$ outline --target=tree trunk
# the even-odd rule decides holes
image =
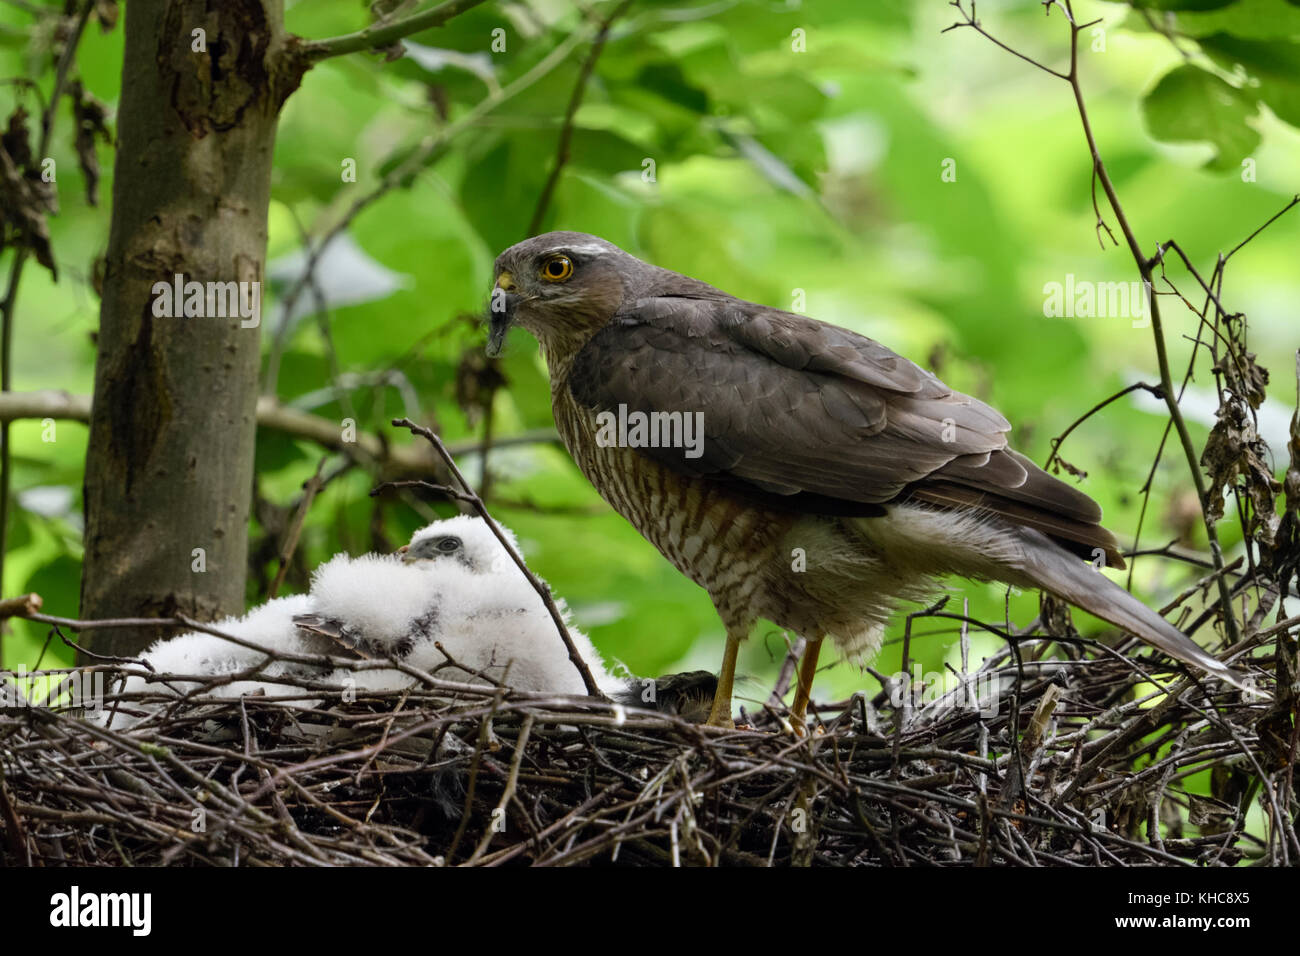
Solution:
[[[271,170],[278,111],[302,73],[286,55],[282,0],[171,0],[126,5],[124,64],[110,234],[105,266],[93,404],[85,478],[85,558],[80,615],[86,619],[184,614],[207,620],[243,610],[261,330],[236,316],[216,317],[209,299],[203,315],[159,314],[157,283],[259,283],[263,282]],[[96,631],[91,646],[100,654],[134,654],[163,632],[160,628]]]

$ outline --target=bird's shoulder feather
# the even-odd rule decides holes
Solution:
[[[884,502],[948,463],[974,455],[987,465],[987,455],[1006,446],[1007,421],[990,407],[947,387],[934,376],[866,336],[810,319],[727,297],[664,296],[638,299],[588,340],[571,365],[567,385],[576,402],[590,411],[678,412],[702,415],[703,437],[699,458],[688,457],[681,448],[640,450],[684,473],[739,479],[776,494],[812,493],[862,502]]]

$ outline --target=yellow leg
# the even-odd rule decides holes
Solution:
[[[742,636],[728,631],[725,653],[713,703],[707,724],[711,726],[730,728],[735,727],[732,715],[732,697],[735,671],[739,647]]]
[[[808,639],[800,668],[794,701],[791,710],[791,722],[798,736],[807,735],[805,715],[813,681],[817,668],[818,659],[823,638],[814,639]]]

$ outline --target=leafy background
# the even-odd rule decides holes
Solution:
[[[1043,463],[1053,438],[1091,406],[1135,380],[1157,381],[1150,331],[1125,320],[1045,317],[1045,283],[1135,281],[1127,251],[1098,244],[1090,198],[1090,163],[1069,87],[966,30],[941,32],[959,18],[945,2],[726,0],[706,3],[638,1],[617,21],[576,114],[572,145],[542,225],[598,233],[643,258],[703,279],[744,298],[788,308],[801,289],[809,314],[871,335],[1002,410],[1015,425],[1013,444]],[[273,389],[281,401],[406,443],[386,423],[398,414],[434,424],[453,442],[483,434],[483,314],[495,253],[524,236],[554,162],[558,132],[587,47],[582,45],[557,68],[456,133],[423,169],[367,207],[326,251],[320,282],[326,313],[307,294],[290,317]],[[1105,19],[1085,34],[1080,63],[1092,122],[1117,188],[1145,249],[1173,236],[1206,268],[1283,206],[1300,179],[1300,4],[1284,0],[1161,0],[1143,5],[1077,3],[1079,17]],[[283,113],[276,147],[264,336],[268,364],[285,291],[301,269],[304,233],[319,238],[421,143],[530,70],[577,28],[583,14],[562,0],[487,4],[407,42],[407,57],[342,56],[312,70]],[[604,654],[645,675],[717,666],[724,636],[708,599],[603,504],[557,446],[532,442],[492,451],[490,503]],[[15,389],[91,390],[98,305],[93,264],[106,248],[113,151],[99,143],[102,206],[86,205],[70,124],[62,117],[53,144],[61,210],[50,226],[61,280],[29,267],[20,294],[15,335]],[[85,426],[60,421],[52,443],[36,420],[14,424],[16,510],[7,533],[4,594],[39,591],[50,614],[77,614]],[[1282,467],[1300,289],[1300,215],[1281,219],[1233,261],[1223,295],[1251,318],[1252,346],[1276,379],[1260,420]],[[1164,416],[1151,402],[1120,400],[1078,429],[1062,449],[1122,540],[1131,541]],[[368,497],[375,477],[356,467],[331,481],[310,509],[288,588],[304,589],[309,569],[336,552],[396,547],[437,511]],[[545,368],[530,337],[513,333],[489,416],[495,440],[551,425]],[[315,444],[266,430],[257,439],[257,494],[263,519],[292,505],[323,454]],[[980,2],[980,21],[1002,40],[1059,69],[1068,63],[1064,18],[1032,2]],[[52,86],[48,8],[38,3],[0,6],[0,74]],[[1182,457],[1165,453],[1142,541],[1205,550]],[[112,111],[120,91],[122,29],[87,31],[78,64],[83,85]],[[1025,623],[1037,614],[1037,596],[953,580],[950,593],[979,619]],[[288,29],[307,37],[337,36],[366,24],[359,3],[288,2]],[[781,632],[763,624],[741,654],[742,698],[763,699],[785,649]],[[1133,587],[1153,604],[1177,591],[1195,572],[1171,561],[1139,560]],[[911,648],[926,672],[955,659],[956,632],[922,619]],[[3,666],[34,665],[46,642],[46,629],[17,621],[3,640]],[[261,601],[275,569],[266,524],[255,523],[247,599]],[[878,683],[855,666],[840,662],[818,676],[817,695],[832,699]],[[1196,316],[1165,304],[1174,374],[1186,366]],[[1199,444],[1213,420],[1212,379],[1203,372],[1186,405]],[[28,88],[0,85],[0,105],[40,110]],[[884,675],[898,670],[900,625],[873,667]],[[43,663],[72,663],[67,648],[49,646]],[[1230,519],[1220,532],[1231,554],[1241,537]],[[490,51],[494,29],[505,30],[506,51]],[[357,182],[341,181],[345,161],[355,160]],[[481,460],[468,454],[462,464],[481,479]],[[974,658],[997,645],[976,635]],[[1104,628],[1076,613],[1086,634]]]

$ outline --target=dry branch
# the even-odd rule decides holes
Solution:
[[[358,431],[354,442],[344,441],[341,423],[281,403],[272,398],[261,397],[257,405],[257,422],[259,427],[316,443],[325,448],[348,455],[360,461],[373,463],[385,473],[396,476],[415,475],[427,476],[439,470],[440,460],[427,445],[419,443],[403,444],[391,443],[374,434]],[[91,396],[56,390],[37,391],[0,393],[0,423],[26,419],[89,422],[91,410]],[[499,439],[495,443],[497,448],[519,445],[559,442],[554,429],[542,428]],[[457,456],[478,450],[478,442],[469,441],[449,443],[448,449]]]

